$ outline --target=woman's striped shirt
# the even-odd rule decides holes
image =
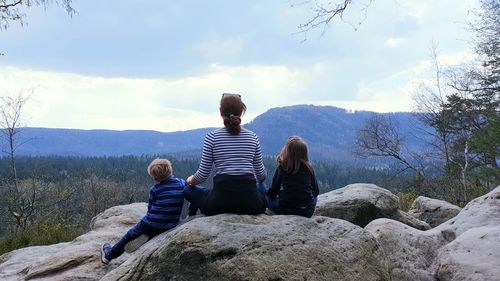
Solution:
[[[207,180],[214,165],[216,174],[235,175],[254,174],[259,182],[265,180],[266,176],[266,172],[263,164],[262,155],[259,139],[255,133],[242,127],[239,135],[231,135],[226,128],[217,129],[208,133],[204,141],[202,155],[199,168],[194,175],[195,180],[201,182]]]

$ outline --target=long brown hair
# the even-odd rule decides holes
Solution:
[[[240,95],[236,94],[223,94],[220,103],[220,114],[223,119],[224,125],[231,135],[238,135],[241,130],[241,117],[246,111],[246,106],[243,102]]]
[[[298,136],[291,136],[285,145],[282,149],[277,159],[279,166],[286,172],[290,174],[296,174],[300,169],[303,164],[308,170],[312,171],[311,165],[309,161],[307,144]]]

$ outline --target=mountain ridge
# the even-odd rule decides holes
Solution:
[[[191,130],[170,132],[163,132],[151,130],[125,130],[44,128],[24,127],[20,141],[25,142],[17,151],[18,155],[42,156],[46,155],[87,157],[156,154],[180,154],[187,152],[201,151],[204,137],[207,133],[215,128],[200,128]],[[350,111],[342,108],[331,106],[300,105],[272,108],[242,126],[257,133],[261,142],[263,153],[267,155],[277,155],[290,135],[299,135],[309,144],[311,158],[338,161],[353,161],[352,147],[356,136],[356,131],[362,127],[368,118],[376,113],[368,111]],[[413,128],[413,114],[406,112],[397,112],[393,113],[379,113],[385,115],[390,115],[396,122],[403,135],[411,147],[418,150],[422,149],[415,137],[411,135]]]

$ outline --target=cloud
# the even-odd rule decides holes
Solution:
[[[431,60],[423,60],[408,68],[393,73],[381,78],[368,81],[362,80],[358,83],[355,98],[351,100],[324,101],[320,104],[335,104],[346,109],[357,110],[361,109],[379,112],[411,111],[416,110],[414,107],[414,96],[419,93],[423,85],[433,86],[435,82],[435,72]],[[438,56],[439,63],[443,69],[450,68],[472,61],[476,56],[470,51],[457,52],[444,54]]]
[[[320,77],[325,68],[318,64],[306,69],[291,69],[285,66],[272,66],[254,65],[243,67],[212,65],[209,71],[201,75],[184,77],[177,79],[149,79],[94,77],[75,74],[26,70],[13,67],[0,67],[0,88],[5,92],[15,93],[21,84],[25,88],[35,87],[36,103],[30,113],[31,119],[30,126],[74,128],[143,129],[151,129],[163,131],[172,131],[211,126],[219,126],[218,105],[222,92],[236,92],[241,93],[249,109],[246,121],[272,107],[307,102],[309,93],[305,89],[317,89],[318,82],[316,76]]]
[[[212,64],[202,73],[174,78],[134,78],[90,76],[60,72],[38,71],[13,67],[0,67],[0,91],[14,93],[22,88],[35,88],[36,104],[31,110],[29,126],[95,129],[150,129],[162,131],[174,131],[205,127],[219,126],[218,105],[222,92],[236,92],[241,94],[248,107],[248,112],[243,121],[248,122],[253,118],[271,108],[299,104],[311,104],[332,105],[355,110],[370,110],[382,112],[411,110],[412,96],[418,85],[433,75],[432,64],[426,59],[402,69],[397,68],[382,75],[359,77],[351,74],[359,70],[359,66],[333,61],[320,62],[301,67],[292,67],[285,65],[248,65],[234,66],[218,64]],[[472,53],[466,51],[442,54],[439,59],[443,66],[451,66],[473,57]]]
[[[404,41],[404,39],[402,38],[394,37],[390,37],[385,40],[385,45],[390,48],[395,48],[400,46]]]

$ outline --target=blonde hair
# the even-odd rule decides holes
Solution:
[[[300,169],[303,164],[308,170],[312,171],[312,168],[308,158],[308,151],[307,144],[298,136],[291,136],[285,145],[282,149],[277,159],[278,165],[286,172],[290,174],[296,174]]]
[[[172,176],[173,171],[171,163],[170,160],[157,158],[150,163],[147,169],[148,173],[155,181],[160,182]]]

